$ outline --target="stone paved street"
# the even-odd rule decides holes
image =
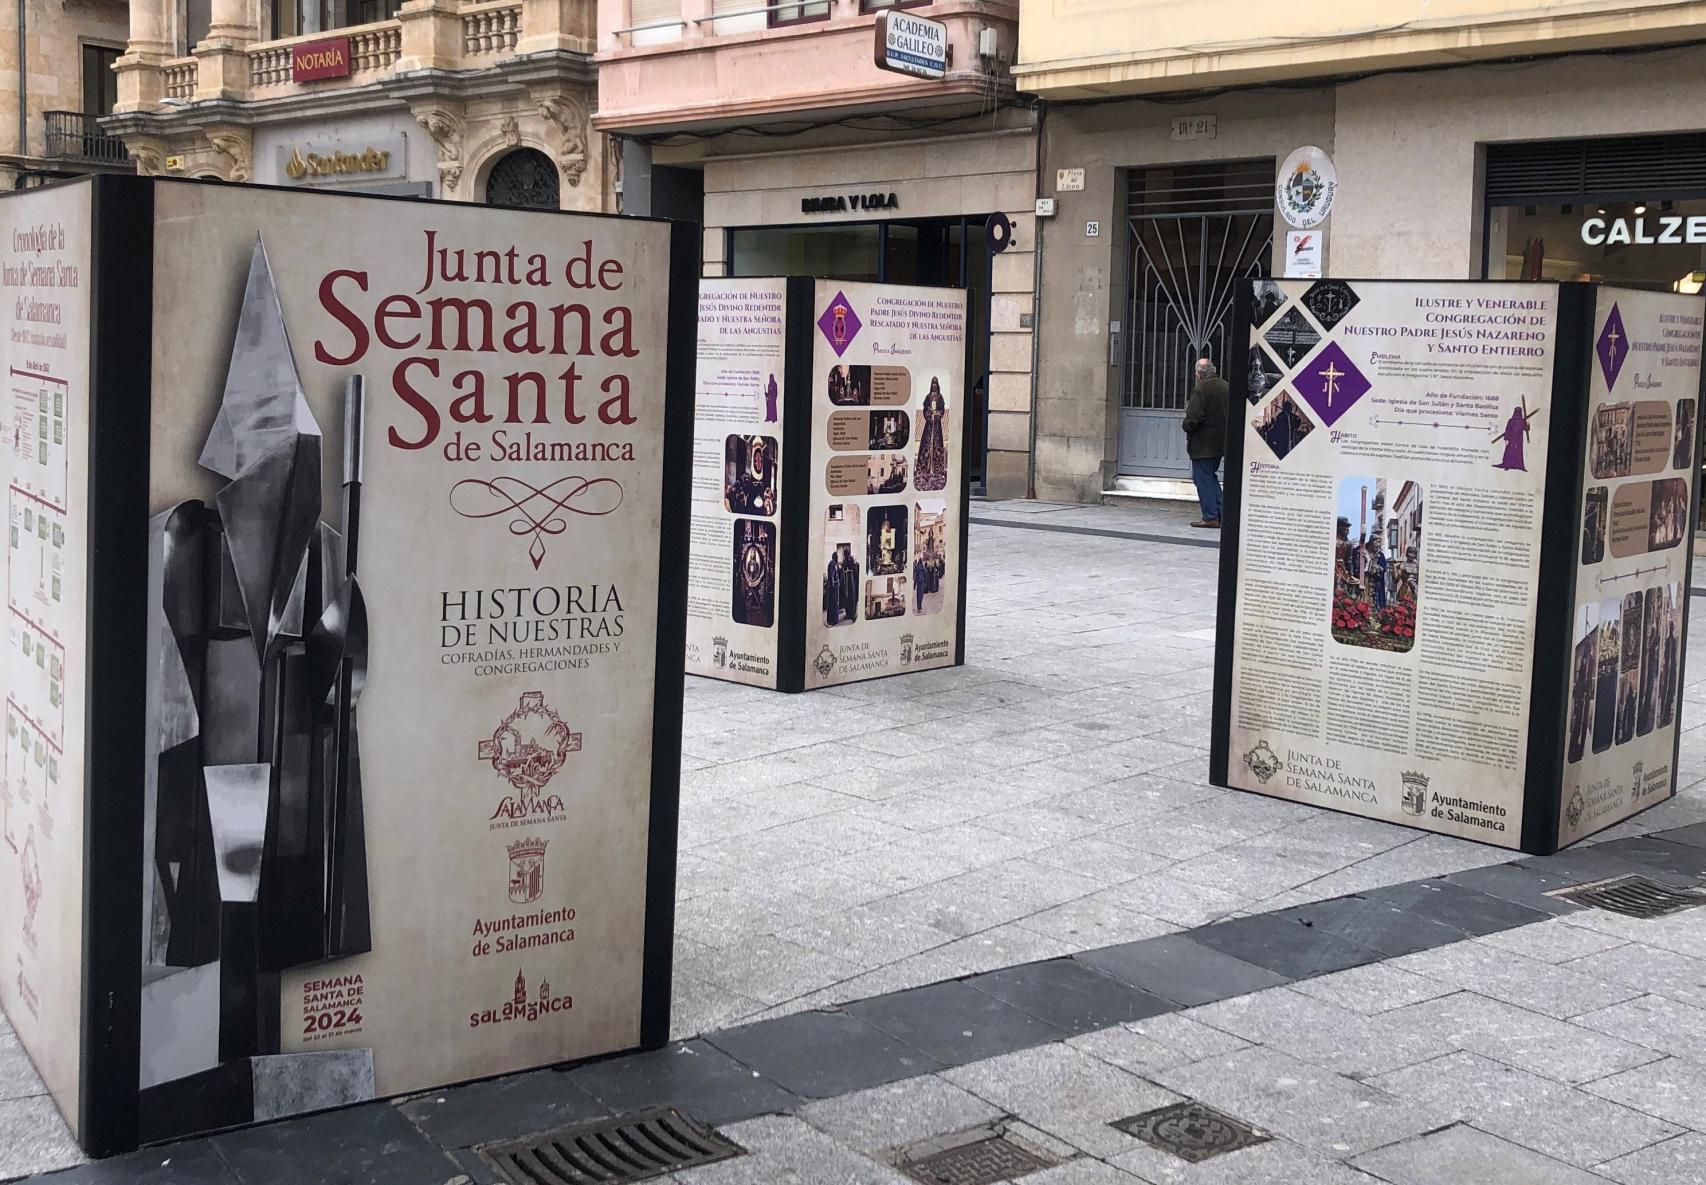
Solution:
[[[654,1101],[676,1101],[718,1124],[750,1154],[675,1177],[691,1184],[907,1182],[894,1166],[899,1146],[992,1123],[1056,1166],[1022,1178],[1037,1185],[1229,1183],[1444,1185],[1455,1182],[1663,1185],[1706,1178],[1706,909],[1646,922],[1550,904],[1538,891],[1644,861],[1680,886],[1705,870],[1706,720],[1706,664],[1691,644],[1680,796],[1556,859],[1512,866],[1514,853],[1206,786],[1216,552],[1185,526],[1189,509],[974,505],[966,667],[788,697],[689,679],[683,760],[675,1031],[680,1039],[636,1079],[621,1062],[504,1080],[267,1129],[287,1148],[292,1131],[374,1117],[364,1142],[426,1139],[421,1163],[340,1161],[321,1180],[430,1185],[493,1178],[466,1147]],[[75,1164],[76,1152],[8,1029],[0,1038],[0,1179]],[[61,1181],[299,1181],[251,1133],[155,1152]],[[1266,1142],[1191,1165],[1107,1124],[1189,1098],[1260,1128]],[[1041,966],[895,996],[891,993],[1027,964]],[[1361,894],[1348,915],[1306,904]],[[1627,840],[1660,830],[1673,834],[1643,847]]]

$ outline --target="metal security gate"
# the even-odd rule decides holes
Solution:
[[[1206,355],[1225,370],[1233,302],[1240,280],[1269,276],[1272,251],[1275,162],[1270,160],[1215,162],[1133,171],[1128,181],[1128,290],[1118,466],[1120,474],[1185,477],[1190,470],[1181,423],[1196,358]]]

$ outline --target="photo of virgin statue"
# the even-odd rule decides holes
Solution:
[[[943,490],[947,483],[947,447],[945,431],[946,406],[937,377],[932,377],[929,391],[923,403],[921,430],[914,477],[914,488],[923,491]]]

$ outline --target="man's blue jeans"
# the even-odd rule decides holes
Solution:
[[[1191,460],[1192,475],[1199,499],[1203,521],[1219,521],[1222,509],[1222,493],[1218,475],[1220,457],[1208,458],[1195,458]]]

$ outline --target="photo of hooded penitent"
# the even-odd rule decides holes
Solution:
[[[275,1117],[374,1097],[372,1050],[283,1053],[280,973],[362,953],[371,948],[356,706],[366,677],[367,619],[356,571],[361,482],[362,388],[358,377],[345,385],[342,531],[322,516],[322,431],[305,398],[264,244],[257,238],[249,263],[226,380],[197,462],[224,482],[210,502],[184,501],[150,519],[148,752],[145,778],[140,1066],[142,1139]]]

